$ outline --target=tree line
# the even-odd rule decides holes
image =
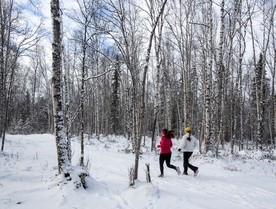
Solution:
[[[182,135],[184,127],[191,126],[200,143],[200,152],[217,154],[221,147],[230,141],[233,153],[235,145],[241,150],[250,148],[267,149],[274,147],[276,143],[275,82],[276,63],[275,24],[275,12],[276,6],[274,0],[186,0],[178,1],[156,0],[76,0],[74,8],[66,9],[61,6],[60,27],[61,44],[58,50],[61,73],[51,75],[57,61],[49,56],[45,42],[49,36],[42,19],[41,23],[30,27],[24,14],[24,8],[17,4],[12,0],[2,0],[0,4],[1,40],[0,53],[0,131],[4,150],[5,134],[54,133],[57,114],[53,105],[54,79],[59,79],[61,92],[55,92],[60,99],[63,111],[64,130],[68,144],[72,135],[79,135],[83,145],[84,134],[100,136],[109,134],[124,135],[132,142],[132,147],[136,155],[137,166],[143,137],[148,136],[152,141],[152,149],[155,149],[156,138],[163,127],[174,129],[178,138]],[[37,9],[31,0],[30,5]],[[53,49],[56,43],[52,43]]]

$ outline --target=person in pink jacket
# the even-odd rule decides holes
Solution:
[[[160,158],[159,156],[160,173],[159,177],[163,177],[164,175],[164,167],[163,165],[166,160],[166,166],[177,171],[178,174],[180,174],[180,168],[170,164],[171,156],[172,152],[171,151],[171,147],[173,146],[171,138],[173,138],[173,131],[169,131],[166,129],[162,129],[162,136],[158,145],[157,146],[159,149],[160,147]]]

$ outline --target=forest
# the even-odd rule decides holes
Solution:
[[[152,138],[152,149],[155,149],[156,139],[163,127],[174,129],[177,138],[183,136],[183,127],[192,126],[193,134],[200,140],[200,152],[205,153],[211,152],[216,156],[225,143],[231,143],[233,153],[235,144],[240,149],[274,149],[276,142],[275,80],[276,64],[275,12],[276,5],[274,0],[124,0],[78,0],[66,3],[55,0],[51,1],[51,18],[49,4],[48,11],[43,11],[43,1],[31,1],[1,0],[0,5],[1,32],[0,37],[0,118],[1,150],[4,150],[5,134],[55,133],[57,115],[61,117],[60,122],[68,143],[73,136],[79,136],[83,140],[84,135],[123,135],[132,141],[133,150],[139,150],[145,136]],[[56,107],[63,111],[56,115]]]

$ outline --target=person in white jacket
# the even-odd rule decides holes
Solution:
[[[189,163],[189,159],[193,153],[194,149],[197,145],[197,141],[198,141],[195,137],[191,135],[191,128],[189,127],[187,127],[184,129],[186,133],[182,138],[182,142],[180,147],[178,150],[178,151],[183,152],[183,164],[184,170],[183,175],[188,175],[188,168],[189,168],[194,172],[194,176],[198,176],[197,175],[199,171],[198,167],[194,166]]]

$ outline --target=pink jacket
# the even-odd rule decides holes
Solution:
[[[160,154],[171,153],[171,148],[173,144],[172,143],[171,138],[164,136],[162,136],[160,141],[159,145],[156,146],[159,148],[161,148],[160,153]]]

